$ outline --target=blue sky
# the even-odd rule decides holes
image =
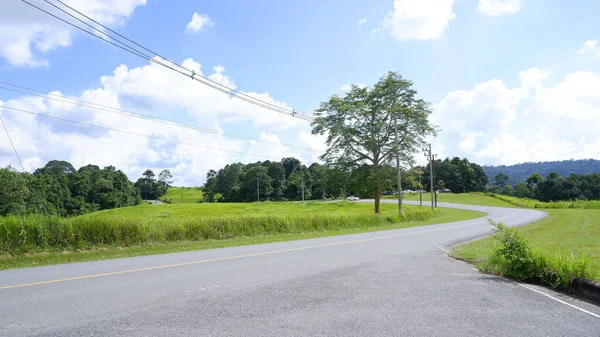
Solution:
[[[600,83],[600,49],[596,41],[600,34],[597,19],[600,3],[593,1],[485,0],[287,1],[247,1],[73,0],[65,2],[125,35],[175,61],[199,68],[207,76],[307,113],[332,94],[341,93],[344,85],[355,83],[370,85],[390,69],[412,80],[421,96],[431,102],[435,112],[431,119],[444,130],[432,142],[441,156],[463,156],[482,164],[510,164],[529,161],[600,157],[600,140],[593,125],[600,125],[600,95],[593,88]],[[270,141],[320,149],[324,147],[322,138],[311,136],[309,124],[231,100],[182,76],[150,66],[148,62],[74,30],[16,0],[7,0],[0,3],[0,80],[81,99]],[[178,183],[190,185],[203,183],[206,171],[233,161],[254,161],[262,158],[157,141],[28,116],[4,109],[2,114],[29,171],[51,159],[69,160],[76,166],[88,164],[115,165],[135,180],[145,167],[173,170]],[[320,154],[169,127],[98,111],[92,111],[0,90],[0,104],[140,133],[160,135],[171,139],[276,158],[294,154],[309,164]],[[5,134],[0,134],[0,166],[17,164]],[[194,29],[186,29],[195,14],[199,20]],[[35,4],[51,9],[43,0],[33,0]]]

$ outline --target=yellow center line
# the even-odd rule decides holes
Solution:
[[[332,243],[312,246],[302,247],[280,250],[241,255],[202,260],[156,266],[119,271],[95,274],[65,278],[36,282],[3,286],[0,289],[10,289],[55,283],[79,280],[95,278],[132,273],[170,268],[182,266],[193,265],[219,261],[231,260],[252,257],[276,254],[320,248],[337,246],[394,238],[412,235],[445,230],[476,225],[473,223],[433,229],[409,233],[404,233],[379,237]],[[473,221],[481,221],[481,219],[470,220]]]

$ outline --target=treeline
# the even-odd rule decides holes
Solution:
[[[152,170],[148,169],[142,174],[142,177],[137,180],[134,185],[139,191],[141,197],[145,200],[156,200],[160,197],[165,195],[172,182],[172,175],[168,169],[162,170],[157,177]]]
[[[518,197],[536,199],[543,202],[558,201],[587,200],[600,200],[600,173],[594,173],[585,175],[571,174],[566,177],[562,177],[556,172],[550,172],[544,179],[540,173],[535,173],[528,177],[525,182],[518,183],[514,188],[508,183],[509,179],[508,175],[501,173],[497,174],[495,178],[495,185],[489,188],[489,192]]]
[[[507,166],[503,165],[499,166],[483,166],[491,185],[495,176],[502,173],[508,176],[508,183],[513,186],[519,183],[524,182],[533,174],[538,173],[544,178],[551,173],[556,172],[562,177],[567,177],[572,173],[584,175],[600,172],[600,160],[588,159],[583,160],[570,160],[532,163],[525,163]]]
[[[455,193],[461,193],[477,191],[485,191],[488,180],[483,167],[464,158],[455,157],[451,159],[447,158],[443,160],[434,160],[433,165],[434,186],[436,190],[448,189]],[[430,170],[429,164],[425,167],[419,168],[424,174],[425,183],[424,185],[429,191],[430,181]]]
[[[305,200],[344,197],[352,195],[364,198],[374,197],[371,185],[373,181],[372,171],[370,165],[363,165],[351,170],[344,170],[315,163],[307,167],[295,158],[283,158],[280,162],[269,161],[246,164],[239,163],[229,164],[217,171],[211,169],[207,174],[207,180],[204,186],[204,202],[239,202],[263,200],[279,201],[292,200],[302,200],[302,192]],[[454,191],[484,191],[488,179],[480,165],[471,163],[466,159],[454,158],[434,161],[434,184],[437,189],[448,188]],[[402,172],[402,188],[415,190],[425,188],[429,189],[429,166],[413,168]],[[378,170],[383,182],[382,191],[390,193],[397,190],[396,168],[385,163]]]
[[[78,215],[94,211],[134,205],[141,201],[139,192],[124,173],[113,166],[108,166],[101,169],[95,165],[86,165],[77,170],[68,162],[54,160],[49,162],[42,168],[35,170],[33,174],[18,172],[10,167],[0,169],[0,215],[23,215],[33,213],[66,216]]]

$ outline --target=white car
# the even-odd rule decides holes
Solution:
[[[354,196],[350,196],[345,200],[350,201],[359,201],[359,198]]]

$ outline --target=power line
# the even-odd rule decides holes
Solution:
[[[4,128],[9,139],[11,145],[17,158],[20,165],[24,173],[25,172],[27,171],[25,170],[20,157],[13,142],[8,130],[5,124],[1,115],[0,116],[0,121],[2,124]]]
[[[107,112],[135,118],[149,120],[158,123],[171,125],[199,131],[221,135],[234,138],[254,141],[271,145],[296,149],[305,151],[322,153],[324,150],[289,144],[276,142],[222,131],[174,121],[122,109],[85,101],[79,99],[63,96],[1,81],[0,83],[18,88],[25,89],[21,90],[13,88],[8,88],[0,85],[0,89],[7,90],[33,96],[41,97],[47,99],[70,104]],[[33,93],[25,91],[24,90],[32,91]],[[60,97],[60,99],[54,97]]]
[[[44,1],[66,14],[90,27],[95,31],[121,44],[119,45],[101,37],[97,34],[91,32],[43,9],[25,0],[21,1],[41,11],[90,35],[100,39],[128,52],[174,71],[219,91],[260,107],[301,119],[307,121],[312,121],[314,118],[306,114],[298,113],[292,109],[287,109],[277,105],[257,98],[239,90],[232,88],[201,74],[196,74],[194,70],[188,69],[154,52],[149,49],[103,25],[97,21],[58,0],[57,1],[63,5],[100,26],[135,44],[148,51],[160,58],[169,62],[178,68],[185,69],[189,74],[158,61],[139,50],[98,29],[63,9],[45,0]]]
[[[177,143],[219,151],[223,151],[228,152],[239,154],[265,158],[273,160],[281,160],[277,158],[262,155],[239,151],[223,149],[209,146],[203,145],[171,139],[152,135],[147,135],[139,133],[123,130],[102,126],[90,123],[83,122],[44,114],[16,108],[6,106],[2,106],[2,108],[33,115],[68,122],[76,124],[108,130],[143,137]]]
[[[55,0],[64,6],[84,17],[105,29],[134,44],[150,53],[155,55],[177,67],[184,69],[190,73],[192,77],[198,76],[207,81],[211,82],[228,90],[251,98],[260,101],[260,100],[234,88],[229,87],[221,83],[201,74],[196,74],[194,71],[180,65],[166,57],[165,57],[158,53],[117,32],[97,21],[60,0]],[[63,12],[72,17],[96,30],[97,29],[77,18],[71,14],[46,0],[44,1]],[[268,102],[265,103],[276,108],[286,110],[290,113],[298,114],[292,109],[286,109],[277,105]],[[109,38],[119,41],[113,37]],[[103,35],[109,36],[107,33]],[[298,115],[304,115],[303,113]]]

